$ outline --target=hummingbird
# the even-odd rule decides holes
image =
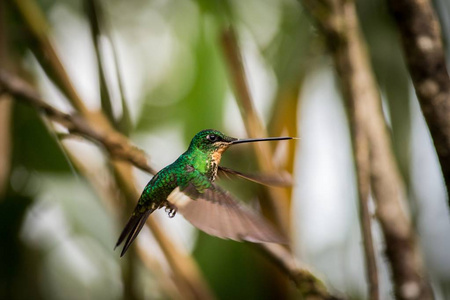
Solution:
[[[219,131],[211,129],[199,131],[193,138],[187,150],[176,161],[162,169],[151,179],[145,187],[129,220],[120,235],[115,247],[116,248],[125,241],[120,257],[124,255],[143,227],[150,214],[157,209],[164,208],[169,217],[174,217],[178,211],[197,228],[211,235],[226,239],[259,243],[267,242],[274,243],[286,243],[286,239],[271,226],[263,217],[237,201],[232,195],[218,186],[215,182],[217,175],[233,175],[262,184],[273,185],[284,185],[278,179],[254,175],[248,175],[219,165],[222,155],[226,149],[233,145],[256,142],[295,139],[291,137],[278,137],[247,139],[239,139],[227,136]]]

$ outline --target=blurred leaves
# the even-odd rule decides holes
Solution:
[[[194,38],[191,44],[184,44],[182,55],[174,62],[167,78],[156,90],[149,92],[144,100],[142,111],[137,126],[137,131],[166,126],[174,120],[185,128],[185,136],[187,141],[202,128],[222,128],[224,103],[226,92],[226,83],[224,69],[217,43],[219,29],[216,21],[207,15],[199,18],[198,38]],[[182,81],[180,85],[176,83]],[[187,65],[191,68],[186,69]]]
[[[55,135],[51,135],[48,129],[35,109],[21,104],[15,104],[13,110],[13,159],[13,164],[15,167],[20,166],[30,171],[70,172],[70,168],[67,159],[61,150]]]
[[[274,70],[280,85],[279,89],[283,89],[283,86],[290,85],[296,86],[301,78],[309,68],[311,68],[315,58],[320,53],[320,49],[315,49],[317,46],[316,37],[313,33],[313,28],[309,16],[301,8],[299,3],[293,2],[283,1],[282,7],[281,11],[282,15],[280,27],[268,46],[261,50]]]

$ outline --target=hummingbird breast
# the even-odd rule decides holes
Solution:
[[[217,174],[219,163],[220,163],[222,154],[226,149],[225,147],[221,147],[216,151],[212,153],[211,158],[210,165],[211,175],[210,177],[211,181],[215,181]]]

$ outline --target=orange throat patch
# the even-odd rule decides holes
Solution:
[[[214,152],[211,157],[211,162],[210,162],[212,170],[211,179],[214,182],[217,176],[218,167],[221,159],[222,153],[229,147],[225,146],[223,147],[221,147]]]
[[[222,153],[228,148],[226,147],[222,147],[220,148],[212,154],[212,158],[213,162],[217,165],[219,165],[219,164],[221,160]]]

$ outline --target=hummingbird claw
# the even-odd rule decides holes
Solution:
[[[177,209],[176,207],[170,204],[166,204],[165,212],[168,214],[169,218],[173,218],[176,215]]]

